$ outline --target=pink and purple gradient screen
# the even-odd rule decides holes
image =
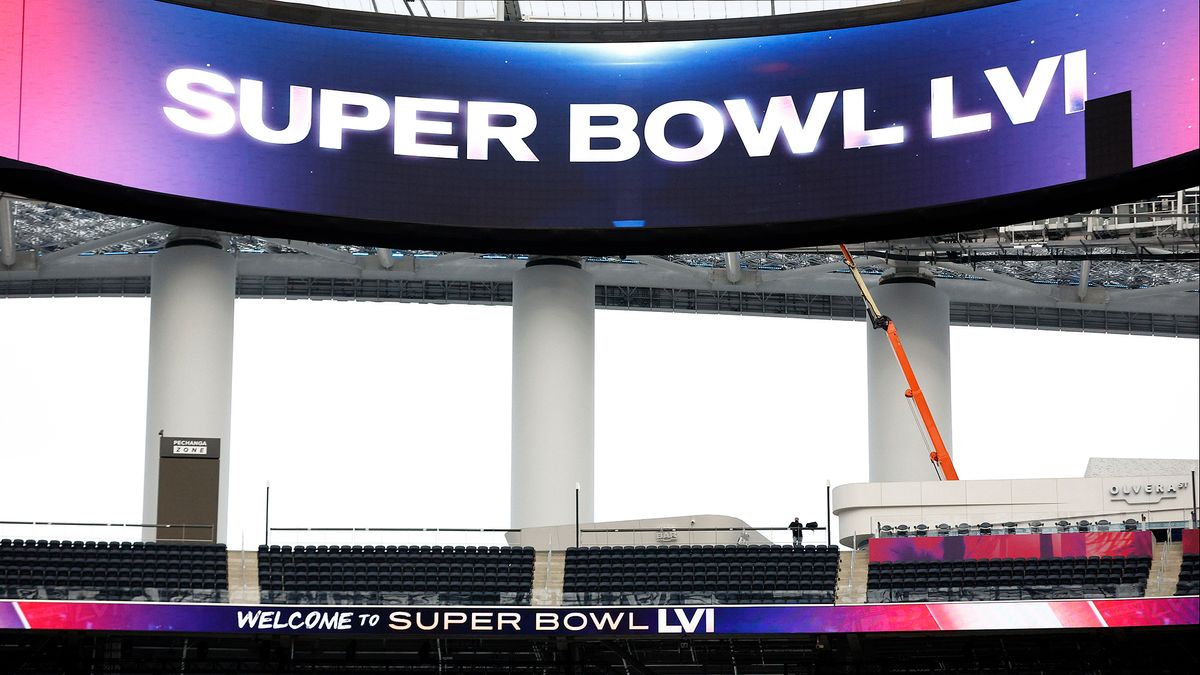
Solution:
[[[1122,599],[823,606],[718,606],[713,608],[713,635],[737,635],[854,632],[886,632],[1043,629],[1194,625],[1200,620],[1200,599],[1193,597]],[[388,635],[387,614],[399,608],[341,606],[329,608],[297,606],[263,607],[255,606],[19,601],[1,601],[0,606],[0,629],[134,631],[233,634],[244,633],[307,634],[330,633],[328,629],[304,629],[239,627],[238,613],[263,610],[306,613],[323,609],[381,616],[380,622],[358,622],[346,633]],[[504,608],[522,615],[519,630],[489,632],[487,636],[532,633],[532,612],[547,612],[562,615],[580,608]],[[609,610],[635,612],[639,623],[654,627],[657,607],[623,607]],[[632,634],[624,626],[613,626],[602,629],[592,628],[572,634]],[[461,626],[450,632],[470,635],[470,628]],[[538,634],[565,634],[572,631],[558,630]],[[476,611],[498,610],[480,606]]]
[[[275,22],[148,0],[5,0],[0,9],[0,157],[76,176],[168,195],[341,218],[465,227],[558,229],[609,228],[622,222],[657,228],[816,222],[964,202],[1082,181],[1085,177],[1084,114],[1065,114],[1061,66],[1034,122],[1012,125],[982,72],[1008,66],[1018,86],[1025,87],[1038,60],[1086,49],[1089,97],[1132,91],[1133,161],[1135,168],[1198,150],[1198,23],[1196,0],[1025,0],[940,16],[826,31],[746,38],[634,44],[505,42],[389,35]],[[488,160],[416,158],[394,154],[392,131],[348,132],[342,151],[318,147],[316,130],[294,146],[255,141],[239,127],[216,138],[186,132],[168,122],[162,108],[177,104],[166,91],[165,76],[181,67],[264,81],[271,127],[286,124],[288,85],[369,93],[390,101],[395,96],[518,102],[537,111],[537,128],[527,139],[539,162],[518,162],[496,146]],[[665,101],[698,100],[720,108],[728,98],[745,98],[760,117],[770,96],[791,95],[805,111],[817,92],[864,88],[868,127],[906,126],[903,144],[844,150],[840,94],[814,152],[795,156],[779,140],[769,156],[750,156],[727,119],[724,140],[712,155],[696,162],[670,163],[643,151],[623,162],[581,163],[569,161],[569,108],[573,103],[616,103],[633,107],[642,121]],[[958,114],[992,113],[991,130],[935,140],[930,133],[930,81],[953,75]],[[695,141],[696,129],[683,122],[667,126],[668,141],[680,146]],[[463,144],[462,118],[446,141]]]

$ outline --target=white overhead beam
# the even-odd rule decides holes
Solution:
[[[957,263],[945,262],[938,262],[937,266],[965,274],[976,276],[986,280],[1011,286],[1027,292],[1043,295],[1046,293],[1038,293],[1038,285],[1014,277],[985,270],[976,269],[970,266]]]
[[[710,272],[702,268],[692,267],[672,262],[668,260],[655,256],[632,256],[629,258],[640,263],[664,272],[699,279],[703,279],[707,280]]]
[[[848,269],[845,261],[839,260],[832,262],[779,271],[765,272],[762,276],[762,282],[760,286],[764,288],[771,288],[810,279],[813,277],[843,269]],[[855,257],[860,265],[874,265],[884,262],[880,258],[865,256]]]
[[[1119,293],[1123,298],[1138,299],[1143,299],[1167,294],[1184,293],[1200,291],[1200,281],[1194,280],[1164,285],[1143,289],[1124,289],[1114,290],[1114,293]],[[1200,297],[1196,299],[1200,303]]]
[[[296,250],[313,256],[356,267],[360,267],[358,259],[351,254],[314,243],[296,240],[285,239],[263,238],[264,241]]]
[[[80,255],[92,251],[112,245],[142,238],[155,233],[174,229],[173,226],[160,223],[147,223],[143,225],[84,242],[40,256],[38,260],[39,269]]]

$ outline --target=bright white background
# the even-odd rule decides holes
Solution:
[[[271,481],[273,526],[507,527],[508,523],[511,314],[509,308],[375,303],[241,300],[237,301],[231,464],[230,547],[255,546],[263,539],[265,483]],[[782,526],[793,517],[824,521],[826,479],[835,484],[866,480],[865,325],[854,322],[614,311],[597,314],[596,517],[600,520],[706,513],[733,515],[759,526]],[[1197,340],[978,328],[952,328],[955,462],[963,478],[1081,476],[1089,456],[1195,458],[1200,447],[1200,347]],[[136,522],[141,519],[148,299],[0,300],[0,520]],[[59,529],[41,531],[44,538],[121,538],[121,534]],[[21,534],[0,525],[0,536]]]

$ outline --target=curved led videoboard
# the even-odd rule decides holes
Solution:
[[[1194,0],[1024,0],[942,15],[845,28],[751,37],[645,42],[539,42],[396,35],[274,21],[159,1],[9,0],[0,7],[0,189],[172,222],[307,239],[470,250],[602,253],[795,245],[896,237],[975,228],[1003,219],[1114,199],[1132,190],[1155,192],[1194,183],[1198,143],[1198,3]]]

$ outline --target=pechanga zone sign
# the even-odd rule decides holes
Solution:
[[[220,438],[173,437],[160,437],[160,457],[212,459],[219,459],[220,453]]]
[[[226,224],[235,231],[310,240],[473,251],[623,253],[815,244],[924,235],[1095,206],[1192,185],[1200,149],[1200,8],[1194,0],[1029,0],[964,3],[974,9],[928,16],[930,7],[869,10],[848,28],[814,17],[798,32],[713,39],[632,42],[599,26],[597,42],[530,41],[489,26],[497,39],[468,39],[365,32],[244,16],[259,6],[219,0],[41,0],[0,3],[0,190],[179,224]],[[329,22],[327,13],[289,7],[287,16]]]

